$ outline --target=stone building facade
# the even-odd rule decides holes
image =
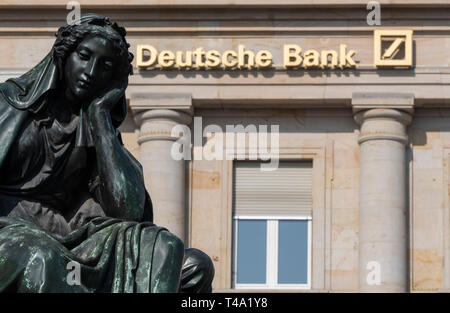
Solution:
[[[291,171],[290,164],[309,164],[310,200],[302,198],[309,207],[306,259],[307,282],[303,284],[249,284],[245,289],[283,290],[329,292],[385,291],[413,292],[450,291],[450,4],[444,0],[380,0],[381,25],[368,25],[367,1],[313,0],[308,1],[220,0],[208,2],[195,0],[151,1],[93,1],[79,1],[82,12],[94,12],[109,16],[127,28],[135,69],[127,90],[129,116],[121,128],[124,144],[143,165],[145,182],[153,201],[156,223],[167,227],[185,241],[186,246],[200,248],[212,257],[216,271],[214,291],[229,291],[236,288],[237,236],[236,228],[238,165],[242,158],[256,165],[262,158],[250,148],[251,134],[241,130],[247,139],[245,148],[230,157],[207,159],[202,152],[209,142],[216,144],[221,129],[227,135],[227,125],[244,126],[279,125],[277,158]],[[20,75],[40,61],[51,48],[57,28],[65,22],[69,10],[60,1],[52,0],[3,1],[0,5],[0,72],[1,80]],[[181,142],[183,132],[172,132],[176,125],[186,125],[194,138],[200,130],[200,139],[188,143],[191,160],[173,158],[173,144]],[[277,257],[267,254],[265,269],[276,259],[282,263],[280,251]],[[208,130],[215,136],[202,136],[208,125],[216,125]],[[231,150],[224,139],[223,156]],[[259,178],[247,186],[259,186]],[[270,251],[282,248],[279,241]]]

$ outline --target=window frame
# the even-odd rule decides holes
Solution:
[[[276,289],[281,290],[285,289],[294,290],[306,290],[311,289],[311,273],[312,251],[312,216],[300,216],[258,215],[259,216],[243,215],[233,215],[233,251],[232,274],[232,288],[237,290],[248,289]],[[278,238],[279,234],[278,229],[278,222],[281,220],[308,220],[307,257],[307,284],[278,284]],[[238,247],[237,243],[238,233],[238,220],[267,220],[266,245],[266,284],[237,284],[237,267]],[[272,254],[275,258],[269,258]]]

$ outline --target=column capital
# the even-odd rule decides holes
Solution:
[[[408,136],[405,128],[412,122],[412,115],[404,111],[396,109],[370,109],[368,110],[360,111],[354,115],[356,122],[361,125],[358,143],[361,144],[364,142],[372,140],[391,140],[399,142],[405,145],[408,143]]]
[[[189,125],[192,120],[192,115],[179,110],[161,109],[148,109],[150,110],[141,111],[135,115],[134,119],[138,126],[142,126],[144,123],[152,121],[164,121],[177,124]]]
[[[192,121],[193,110],[191,94],[157,93],[136,93],[131,95],[130,100],[130,107],[133,113],[136,122],[140,127],[140,133],[138,139],[139,144],[149,141],[157,140],[168,141],[175,141],[181,136],[172,131],[176,125],[189,125]]]
[[[375,108],[371,109],[357,111],[354,115],[354,118],[358,125],[362,125],[366,121],[370,119],[378,119],[393,120],[399,122],[405,126],[407,126],[411,123],[412,119],[412,115],[405,111],[397,109],[385,108]]]
[[[352,106],[355,120],[361,127],[358,143],[360,144],[366,141],[373,140],[391,140],[399,142],[406,145],[408,141],[406,127],[411,123],[414,110],[414,95],[407,93],[353,93],[352,98]]]

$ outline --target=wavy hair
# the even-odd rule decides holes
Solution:
[[[115,67],[114,78],[122,80],[133,73],[133,68],[131,63],[134,57],[128,50],[130,44],[125,40],[126,32],[125,28],[120,26],[115,22],[113,22],[107,17],[95,14],[82,15],[79,23],[70,24],[60,27],[55,35],[57,37],[52,49],[53,56],[57,60],[60,72],[61,80],[66,58],[76,49],[79,43],[89,36],[100,36],[110,41],[113,45],[115,52],[117,63]]]

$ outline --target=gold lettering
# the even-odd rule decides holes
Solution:
[[[220,56],[221,56],[219,52],[215,50],[211,50],[206,53],[206,62],[205,62],[208,67],[214,68],[219,66],[221,61]]]
[[[137,57],[136,66],[139,68],[144,67],[148,67],[152,66],[155,62],[157,57],[157,51],[153,46],[149,45],[138,45],[137,48]],[[150,56],[148,60],[144,61],[144,51],[148,51],[150,54]]]
[[[191,51],[176,51],[176,53],[169,50],[164,50],[159,53],[152,45],[138,45],[136,67],[143,68],[154,66],[156,62],[163,69],[169,68],[174,66],[179,69],[186,68],[193,68],[197,69],[222,67],[226,69],[238,67],[240,69],[267,68],[273,65],[273,58],[272,53],[268,50],[261,50],[257,51],[247,50],[245,45],[239,44],[237,50],[225,50],[222,55],[218,50],[211,50],[205,51],[203,47],[199,47],[195,50]],[[354,59],[357,50],[348,50],[347,44],[339,44],[339,51],[330,49],[321,51],[319,50],[310,49],[302,53],[302,47],[295,44],[288,44],[283,46],[283,64],[285,68],[294,68],[303,67],[307,69],[317,67],[334,69],[338,67],[342,69],[347,68],[356,68],[357,65]]]
[[[228,50],[224,52],[222,58],[222,63],[225,68],[231,68],[237,65],[238,63],[237,57],[237,53],[235,51],[231,50]],[[230,56],[235,59],[233,60],[229,60],[229,56]]]
[[[340,60],[339,65],[341,68],[350,67],[358,67],[353,59],[353,57],[356,53],[356,51],[355,50],[351,50],[347,52],[346,53],[347,45],[343,44],[341,44],[340,47],[340,52],[339,56]]]
[[[193,52],[193,54],[196,58],[194,68],[200,69],[205,67],[205,63],[203,62],[203,58],[205,54],[204,48],[200,47]]]
[[[183,63],[183,51],[176,51],[176,66],[179,68],[192,67],[192,51],[186,51],[185,63],[184,61]]]
[[[239,55],[238,59],[239,59],[238,63],[238,67],[241,69],[245,67],[246,55],[248,58],[248,66],[247,64],[248,69],[252,69],[250,68],[254,67],[255,59],[254,61],[255,55],[252,51],[246,50],[244,45],[239,45],[238,48],[238,55]]]
[[[318,51],[312,49],[305,51],[303,64],[305,68],[313,67],[317,67],[319,66],[319,62],[320,56]]]
[[[261,68],[265,68],[271,66],[272,62],[272,54],[267,50],[260,50],[256,55],[255,62],[257,67]]]
[[[289,44],[291,45],[284,45],[284,67],[288,68],[295,67],[299,66],[300,65],[302,61],[302,57],[300,55],[302,50],[300,46],[293,44]]]
[[[163,68],[167,68],[173,66],[175,61],[175,56],[172,51],[167,50],[163,50],[158,56],[158,64]]]
[[[336,51],[332,50],[324,50],[322,51],[321,52],[321,66],[322,68],[326,68],[328,65],[328,56],[332,55],[331,56],[331,64],[328,66],[332,69],[334,69],[338,64],[338,55]]]

